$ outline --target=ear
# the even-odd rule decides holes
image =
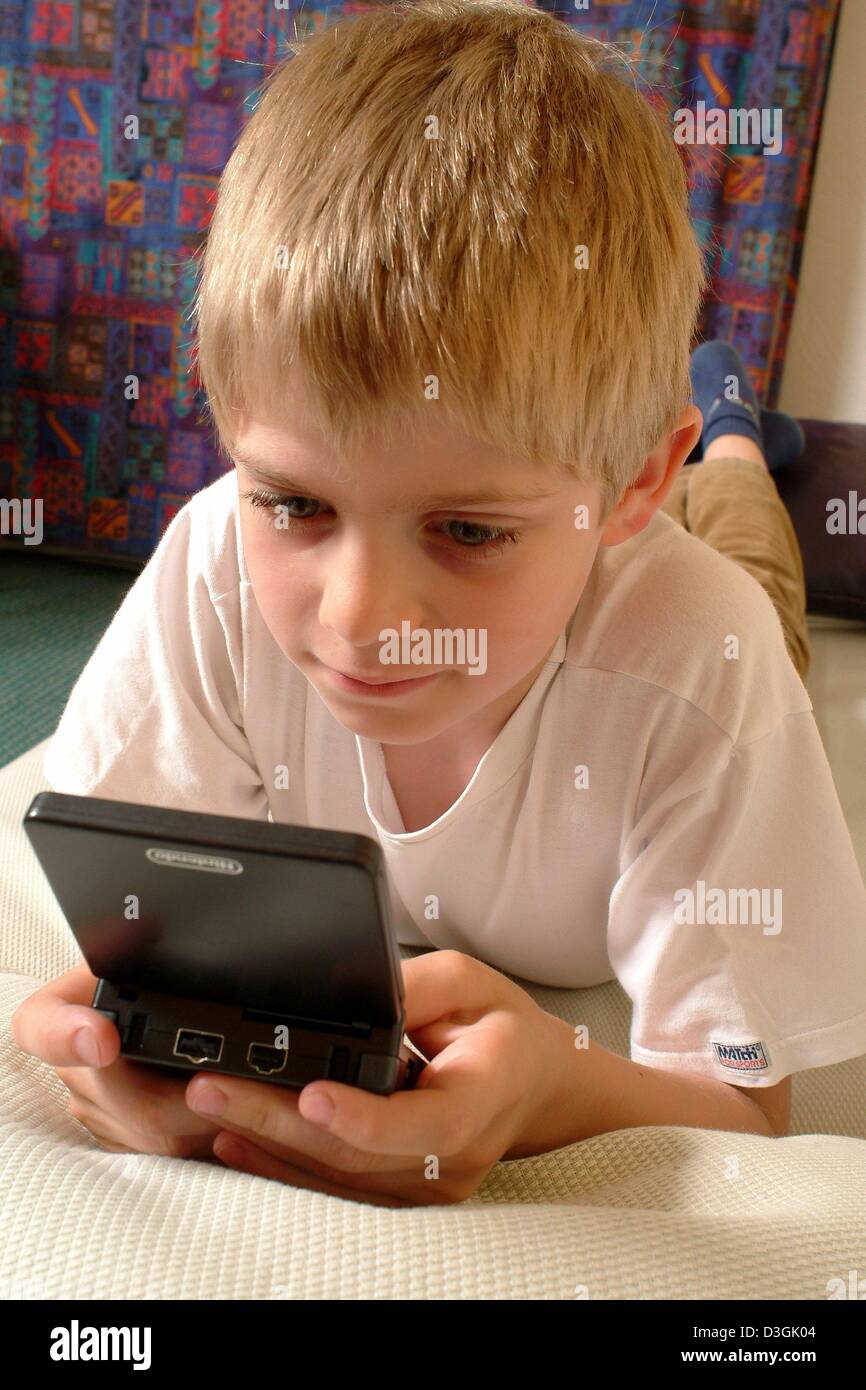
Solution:
[[[704,418],[697,406],[690,404],[682,413],[674,430],[647,456],[641,475],[627,490],[616,507],[612,509],[603,526],[600,541],[601,545],[617,545],[643,530],[668,495],[685,461],[700,438]]]

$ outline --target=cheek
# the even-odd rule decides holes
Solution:
[[[586,585],[597,549],[585,536],[576,539],[574,532],[563,531],[555,534],[533,558],[533,562],[525,567],[496,595],[488,609],[492,623],[495,615],[500,630],[512,632],[518,640],[522,634],[530,643],[553,627],[559,629],[575,608]]]
[[[475,613],[466,615],[466,626],[476,630],[485,629],[488,669],[508,675],[515,671],[521,672],[538,658],[539,647],[547,641],[546,633],[550,625],[549,594],[543,585],[537,588],[524,583],[518,586],[508,586],[477,609]],[[555,639],[555,634],[550,637],[548,645]]]
[[[281,549],[279,536],[273,534],[254,518],[245,517],[241,524],[245,564],[258,609],[271,634],[284,651],[293,646],[298,634],[301,616],[305,607],[302,586],[297,582],[298,576],[292,574],[285,550]]]
[[[550,647],[570,620],[586,586],[597,547],[574,541],[573,536],[563,535],[531,573],[524,573],[520,583],[502,592],[487,613],[490,665],[505,667],[535,662],[542,651]]]
[[[556,530],[547,558],[545,580],[552,605],[574,609],[585,587],[598,552],[600,541],[600,532],[596,530],[589,531],[576,528],[573,523]]]

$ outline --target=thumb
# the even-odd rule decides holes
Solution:
[[[430,1060],[450,1045],[464,1032],[469,1025],[448,1018],[444,1018],[425,1025],[405,1030],[413,1044]]]
[[[502,975],[491,967],[469,955],[450,949],[441,949],[402,962],[404,989],[404,1029],[413,1037],[432,1024],[442,1022],[448,1024],[457,1030],[476,1021],[481,1015],[501,1003]]]

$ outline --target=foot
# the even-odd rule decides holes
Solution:
[[[746,365],[737,350],[729,343],[719,338],[701,343],[691,354],[690,373],[694,402],[703,414],[702,444],[705,451],[715,436],[737,434],[747,436],[762,450],[764,445],[758,402],[749,380]]]
[[[701,344],[692,352],[691,371],[693,397],[704,417],[703,435],[686,462],[697,462],[704,456],[713,439],[722,435],[740,434],[751,440],[762,452],[770,472],[783,467],[799,458],[805,448],[805,435],[797,420],[785,413],[760,407],[749,382],[745,365],[737,350],[722,340],[716,339]],[[725,396],[726,387],[735,399]],[[725,380],[730,377],[737,378],[733,383]]]
[[[768,466],[763,450],[751,439],[741,434],[718,435],[713,438],[705,450],[702,461],[708,462],[716,458],[743,459],[754,461],[764,469]]]
[[[804,452],[806,442],[804,432],[798,421],[786,413],[760,407],[760,413],[762,434],[764,441],[762,453],[769,470],[774,471],[796,461]],[[686,460],[687,463],[700,462],[703,458],[711,456],[704,448],[703,440],[700,440]]]
[[[761,408],[760,413],[765,455],[768,467],[771,472],[797,460],[805,450],[806,442],[804,431],[798,421],[793,417],[783,412]]]

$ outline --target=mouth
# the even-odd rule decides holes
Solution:
[[[328,666],[324,663],[320,663],[331,679],[339,688],[357,694],[378,697],[410,693],[432,682],[446,672],[440,671],[409,678],[392,678],[386,681],[374,681],[365,677],[351,676]]]

